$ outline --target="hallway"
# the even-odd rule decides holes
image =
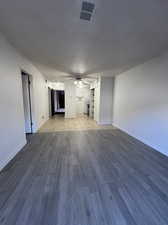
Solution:
[[[68,1],[64,0],[46,1],[2,0],[0,6],[0,158],[0,225],[168,225],[168,86],[168,1],[154,0],[109,0],[105,1],[89,0]]]
[[[48,120],[39,130],[40,134],[42,132],[53,132],[66,131],[85,130],[89,130],[106,129],[116,129],[111,125],[98,125],[94,120],[89,117],[85,115],[78,115],[76,118],[72,119],[65,119],[63,114],[58,114]]]
[[[168,166],[168,158],[148,147],[135,139],[116,129],[107,130],[81,131],[75,131],[44,133],[39,133],[32,136],[29,143],[24,148],[10,163],[0,174],[0,224],[5,225],[109,225],[168,225],[168,197],[167,193],[168,187],[168,180],[167,176]]]

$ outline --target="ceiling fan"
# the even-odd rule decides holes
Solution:
[[[83,86],[90,85],[91,82],[92,84],[93,80],[94,82],[96,78],[86,75],[76,74],[71,74],[71,75],[60,77],[58,77],[62,80],[74,80],[74,84],[78,86]]]

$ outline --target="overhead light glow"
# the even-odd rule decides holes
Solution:
[[[84,86],[82,81],[81,80],[78,80],[74,81],[74,83],[77,87],[82,88]]]

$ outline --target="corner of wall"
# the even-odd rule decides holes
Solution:
[[[22,141],[22,142],[18,144],[15,148],[6,158],[2,163],[0,160],[0,171],[2,171],[9,162],[19,153],[26,144],[27,143],[26,138]]]

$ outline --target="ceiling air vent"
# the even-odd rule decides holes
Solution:
[[[91,19],[91,14],[90,13],[82,12],[81,11],[80,18],[81,19],[90,21]]]
[[[80,15],[80,19],[90,21],[95,7],[95,4],[88,2],[85,1],[82,3],[82,7]]]
[[[82,5],[82,11],[84,11],[88,12],[93,13],[93,11],[95,7],[96,6],[92,3],[88,2],[83,2]]]

